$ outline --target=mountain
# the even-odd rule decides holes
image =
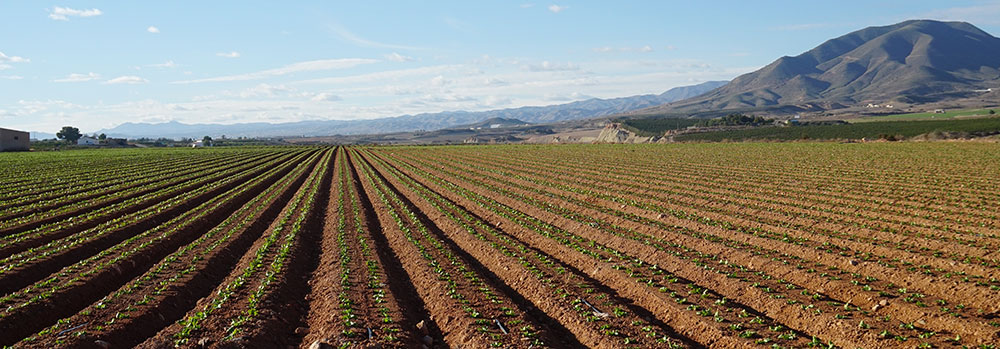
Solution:
[[[453,127],[457,129],[476,128],[493,128],[494,126],[497,128],[520,126],[528,125],[529,123],[516,119],[512,119],[496,117],[494,118],[490,118],[473,124],[467,125],[461,125]]]
[[[968,23],[925,20],[911,20],[892,25],[866,28],[828,41],[811,50],[794,57],[785,56],[758,70],[738,77],[726,85],[698,97],[640,111],[636,113],[693,112],[711,110],[736,110],[796,107],[803,109],[833,109],[870,103],[900,102],[905,103],[924,103],[973,96],[986,89],[1000,86],[1000,40]]]
[[[143,138],[183,138],[200,138],[206,135],[234,137],[280,137],[376,134],[422,130],[434,130],[473,124],[492,118],[516,119],[524,123],[546,123],[580,119],[626,112],[658,105],[692,97],[723,85],[726,81],[712,81],[697,85],[673,88],[659,95],[646,95],[609,99],[591,99],[559,105],[536,107],[526,107],[476,112],[459,111],[421,114],[376,119],[347,121],[337,120],[306,121],[290,123],[249,123],[225,125],[219,124],[187,124],[172,122],[156,124],[142,123],[126,123],[113,128],[96,131],[112,137]]]

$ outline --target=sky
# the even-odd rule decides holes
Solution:
[[[591,98],[610,98],[661,93],[671,88],[716,80],[728,80],[766,65],[781,56],[801,54],[827,40],[868,26],[887,25],[908,19],[960,20],[969,22],[994,35],[1000,34],[1000,1],[953,0],[857,1],[741,1],[434,1],[0,1],[0,127],[52,133],[69,124],[89,133],[128,122],[236,123],[366,119],[455,110],[473,111],[566,103]]]

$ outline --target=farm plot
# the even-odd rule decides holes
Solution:
[[[1000,148],[986,143],[808,144],[774,144],[390,147],[279,147],[84,152],[64,154],[4,154],[0,162],[14,169],[0,178],[0,345],[19,347],[370,347],[774,347],[985,347],[1000,342],[1000,218]]]

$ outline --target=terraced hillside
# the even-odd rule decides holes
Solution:
[[[4,154],[0,193],[0,345],[20,347],[340,347],[358,345],[401,347],[865,347],[937,347],[986,346],[1000,341],[1000,236],[1000,149],[993,144],[958,143],[796,144],[727,144],[401,147],[275,147],[161,150],[116,150]]]

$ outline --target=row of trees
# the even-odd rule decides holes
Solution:
[[[751,115],[747,115],[739,113],[733,113],[735,114],[730,114],[724,117],[716,118],[700,121],[696,126],[702,127],[725,126],[758,126],[773,123],[774,119],[767,119],[760,116]]]
[[[64,126],[60,131],[56,133],[56,137],[69,143],[76,143],[83,135],[78,128],[70,126]],[[202,140],[204,145],[208,146],[212,144],[213,140],[210,136],[205,136]],[[102,134],[98,135],[94,135],[96,139],[103,140],[107,139],[106,134]],[[193,139],[187,139],[183,141],[193,142]],[[225,139],[225,136],[222,138]]]

